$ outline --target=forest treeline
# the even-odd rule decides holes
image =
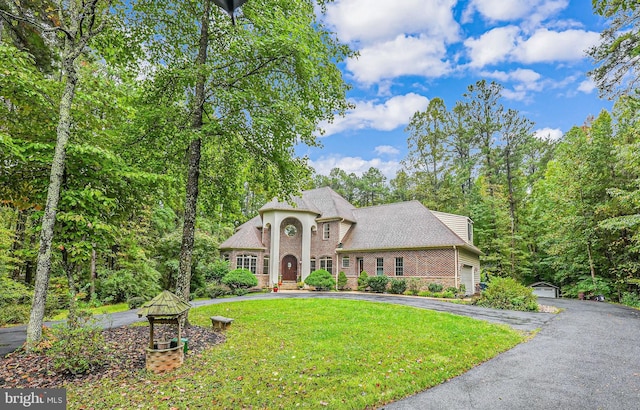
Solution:
[[[406,130],[409,152],[396,176],[388,181],[375,167],[358,177],[335,168],[329,176],[315,175],[305,158],[295,157],[295,144],[315,145],[318,125],[349,109],[344,81],[337,64],[354,54],[316,19],[324,3],[307,0],[250,0],[234,23],[209,0],[198,3],[142,0],[121,3],[98,0],[55,3],[41,0],[22,2],[0,1],[0,307],[0,322],[26,321],[41,297],[47,312],[75,300],[98,304],[153,296],[163,288],[196,294],[219,267],[217,245],[269,200],[317,186],[330,186],[358,207],[416,199],[431,209],[467,215],[474,219],[476,245],[484,252],[482,267],[489,275],[511,276],[525,283],[542,280],[559,285],[567,295],[593,291],[637,303],[640,280],[640,161],[637,154],[640,142],[639,104],[633,79],[637,79],[638,12],[635,2],[594,1],[595,11],[613,22],[603,42],[590,53],[601,64],[593,74],[603,92],[617,99],[615,108],[566,131],[560,140],[533,137],[534,124],[520,113],[504,106],[499,83],[479,81],[454,103],[433,98],[424,112],[415,112]],[[627,75],[615,83],[605,74],[621,67],[616,58],[627,64]]]

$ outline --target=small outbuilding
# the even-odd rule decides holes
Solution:
[[[559,287],[553,285],[546,282],[537,282],[528,286],[533,288],[533,292],[536,296],[540,297],[551,298],[559,298]]]
[[[174,294],[165,290],[150,301],[144,304],[138,312],[138,317],[146,317],[149,322],[149,345],[146,351],[146,369],[158,373],[172,370],[182,365],[184,358],[184,349],[181,326],[186,318],[189,309],[191,305]],[[157,340],[154,336],[155,325],[159,324],[168,325],[172,325],[176,330],[175,346],[172,346],[170,340]]]

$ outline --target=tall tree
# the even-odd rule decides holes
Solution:
[[[62,40],[60,47],[63,91],[59,101],[58,122],[56,134],[56,145],[53,157],[44,215],[42,219],[42,225],[36,273],[36,282],[30,318],[27,330],[27,350],[31,349],[41,340],[45,303],[51,267],[51,246],[65,163],[66,148],[71,132],[72,106],[78,81],[76,62],[85,50],[91,40],[103,30],[108,18],[110,1],[93,0],[87,1],[72,0],[59,3],[56,24],[52,27],[47,27],[28,17],[26,13],[14,14],[0,9],[1,14],[17,21],[26,21],[43,32],[55,31],[59,33]]]
[[[450,117],[443,100],[439,98],[435,98],[430,101],[426,111],[414,113],[406,129],[409,134],[408,142],[409,153],[404,165],[409,166],[416,175],[419,181],[417,188],[422,191],[421,197],[426,206],[436,209],[442,209],[443,197],[448,196],[443,194],[442,190],[445,180],[450,169],[450,154],[447,148],[450,126]]]
[[[337,42],[331,33],[317,20],[313,2],[308,0],[286,1],[252,1],[245,4],[235,26],[207,1],[201,4],[143,0],[136,3],[137,16],[142,23],[153,28],[149,32],[166,34],[148,39],[149,58],[156,67],[149,80],[154,84],[152,94],[172,111],[176,106],[188,108],[174,118],[178,122],[170,125],[189,146],[183,246],[177,288],[182,297],[189,297],[189,274],[192,263],[189,250],[197,212],[201,154],[234,150],[241,153],[240,157],[254,165],[256,174],[274,174],[278,177],[259,178],[266,188],[282,195],[295,191],[307,175],[306,161],[294,157],[293,145],[299,142],[315,145],[314,133],[320,121],[346,109],[345,86],[336,64],[351,52]],[[239,186],[233,181],[220,181],[231,186]],[[215,146],[215,150],[201,149],[209,145]],[[166,13],[172,13],[173,19],[165,19]],[[185,61],[198,61],[194,66]]]
[[[519,275],[527,260],[521,253],[526,250],[526,245],[521,243],[523,238],[520,234],[519,219],[519,205],[523,203],[526,187],[526,182],[523,176],[523,162],[525,153],[533,142],[531,132],[533,123],[520,115],[516,110],[508,109],[504,117],[501,133],[503,144],[501,148],[503,170],[506,188],[509,210],[510,232],[510,260],[509,273],[513,276]]]
[[[640,84],[640,6],[636,0],[592,0],[594,10],[596,14],[609,19],[609,26],[601,34],[601,40],[599,44],[591,48],[588,52],[598,66],[589,73],[595,81],[602,95],[609,96],[618,96],[622,94],[632,94]]]

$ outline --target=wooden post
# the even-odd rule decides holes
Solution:
[[[150,331],[150,337],[149,335],[150,341],[149,349],[153,349],[154,329],[154,322],[153,317],[148,317],[150,325],[149,327]]]

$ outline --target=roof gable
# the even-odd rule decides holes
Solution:
[[[338,218],[350,221],[355,221],[353,213],[355,207],[345,199],[329,187],[325,187],[302,192],[302,197],[296,196],[285,202],[281,202],[275,199],[266,204],[259,210],[260,214],[268,211],[277,210],[284,210],[304,212],[311,212],[317,214],[320,219],[325,219]]]

